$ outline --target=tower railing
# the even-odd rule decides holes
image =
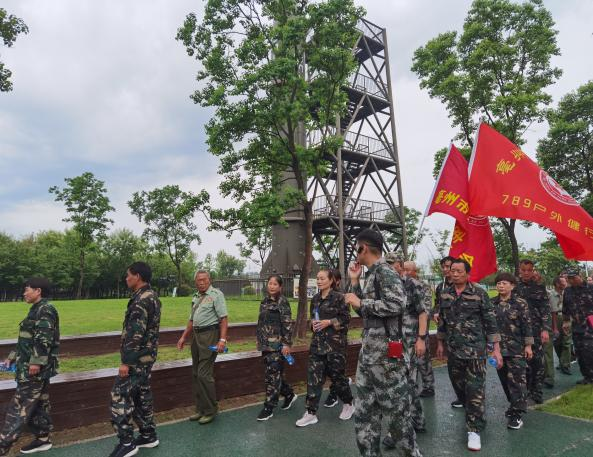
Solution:
[[[342,149],[357,153],[366,154],[387,159],[392,159],[391,151],[394,146],[390,143],[386,144],[375,138],[370,136],[348,131],[344,138]],[[322,135],[320,131],[313,131],[308,133],[309,145],[313,147],[321,143]],[[333,136],[335,129],[330,130]]]
[[[386,203],[367,200],[352,200],[344,206],[344,218],[378,222],[389,222],[395,220],[390,217],[393,213],[392,208]],[[315,219],[326,217],[337,217],[337,207],[338,197],[334,196],[331,199],[334,204],[333,208],[326,196],[320,196],[315,199],[313,203],[313,214]],[[347,203],[347,199],[343,198],[343,203]]]

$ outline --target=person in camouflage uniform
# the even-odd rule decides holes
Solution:
[[[420,335],[425,337],[426,347],[424,355],[417,357],[417,361],[418,371],[420,375],[421,383],[421,390],[419,394],[420,397],[433,397],[435,393],[435,378],[432,363],[432,356],[430,347],[429,332],[429,327],[428,323],[432,318],[432,314],[433,295],[432,290],[429,284],[421,280],[424,288],[425,302],[428,311],[427,318],[428,320],[425,335]]]
[[[522,299],[511,294],[516,284],[516,278],[509,273],[499,273],[495,279],[496,287],[499,295],[492,300],[496,312],[498,325],[501,336],[501,351],[503,358],[503,366],[496,371],[510,406],[505,414],[508,418],[508,428],[519,429],[523,425],[522,416],[527,410],[526,397],[527,397],[526,374],[527,361],[533,356],[531,348],[533,338],[528,304]]]
[[[290,354],[292,343],[293,322],[291,315],[291,309],[287,299],[282,293],[283,279],[278,275],[273,275],[268,278],[267,287],[267,296],[261,301],[256,332],[257,342],[257,350],[261,351],[265,368],[265,375],[266,397],[263,408],[256,419],[262,422],[273,417],[273,410],[277,405],[280,394],[284,397],[283,409],[287,411],[298,397],[293,391],[292,387],[284,381],[284,367],[285,357]]]
[[[17,384],[14,396],[7,406],[5,422],[0,432],[0,455],[6,455],[14,443],[18,438],[25,424],[35,436],[34,441],[20,450],[25,454],[49,450],[52,446],[49,435],[53,428],[50,413],[49,390],[50,378],[58,373],[58,359],[60,334],[58,313],[54,306],[47,299],[50,289],[49,281],[45,278],[30,278],[25,284],[24,299],[31,306],[27,315],[20,325],[16,349],[11,352],[5,362],[6,366],[16,363],[15,380]]]
[[[549,304],[547,291],[544,284],[538,283],[535,279],[534,262],[528,259],[524,259],[520,261],[519,277],[520,279],[514,291],[515,294],[527,302],[529,306],[529,311],[531,318],[534,343],[532,347],[533,357],[528,361],[527,374],[527,382],[528,394],[535,403],[539,404],[543,403],[543,384],[545,372],[545,362],[543,345],[549,341],[549,333],[551,330],[551,313]]]
[[[571,357],[573,344],[572,339],[572,334],[570,322],[569,320],[566,326],[563,326],[562,311],[563,294],[568,284],[565,277],[559,276],[554,279],[553,284],[554,289],[549,292],[549,299],[552,316],[552,324],[554,335],[553,346],[559,360],[558,370],[567,375],[571,375]],[[545,356],[549,359],[553,367],[553,352]]]
[[[500,337],[498,330],[495,311],[486,292],[477,285],[468,281],[471,266],[465,260],[457,259],[451,263],[451,286],[443,290],[439,298],[440,306],[439,325],[437,335],[437,356],[442,359],[444,351],[443,341],[447,341],[448,357],[447,367],[457,398],[450,406],[457,408],[465,407],[468,436],[468,450],[481,450],[480,433],[486,425],[484,417],[485,408],[486,342],[494,344],[494,354],[498,366],[502,366],[502,358],[499,345]]]
[[[326,375],[330,377],[336,393],[344,405],[339,419],[346,420],[351,418],[354,411],[352,393],[347,379],[345,375],[347,340],[348,325],[350,321],[350,311],[348,306],[345,302],[343,294],[335,290],[336,284],[335,279],[331,271],[322,269],[317,273],[317,285],[319,292],[311,299],[310,312],[311,325],[313,330],[309,353],[307,385],[306,411],[302,418],[296,422],[296,426],[303,427],[319,422],[316,415]]]
[[[572,338],[580,370],[584,378],[576,383],[581,384],[593,384],[593,321],[593,286],[586,283],[580,275],[578,268],[572,268],[567,271],[568,282],[570,286],[565,289],[563,299],[562,313],[563,321],[563,331],[569,331],[572,320]]]
[[[360,454],[365,457],[381,456],[381,422],[384,414],[388,416],[388,429],[401,456],[419,457],[421,454],[416,442],[416,436],[410,417],[409,361],[406,353],[400,358],[391,358],[387,356],[389,339],[402,339],[402,318],[406,304],[406,299],[401,280],[381,256],[383,243],[381,234],[370,229],[365,229],[359,233],[356,240],[357,262],[350,265],[349,270],[352,292],[345,295],[346,302],[352,306],[363,318],[362,347],[359,354],[356,378],[358,396],[355,414],[355,428],[357,444]],[[361,264],[368,268],[364,289],[360,286]]]
[[[143,262],[135,262],[128,267],[126,278],[127,287],[134,293],[128,303],[123,323],[120,349],[121,363],[111,391],[111,423],[120,441],[109,457],[126,457],[137,454],[139,448],[150,448],[158,446],[159,442],[157,437],[153,411],[153,397],[150,384],[152,366],[157,358],[161,312],[161,303],[157,294],[150,286],[152,274],[150,266]],[[140,435],[134,439],[134,430],[132,418],[138,427]]]

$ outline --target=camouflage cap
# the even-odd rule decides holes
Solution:
[[[401,262],[403,259],[395,252],[388,252],[384,257],[386,262],[391,264],[396,262],[399,261]]]
[[[567,277],[572,277],[579,276],[580,272],[579,268],[577,267],[570,267],[566,269],[566,273]]]

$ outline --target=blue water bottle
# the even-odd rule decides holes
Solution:
[[[295,361],[294,357],[290,353],[288,354],[283,356],[287,362],[290,366],[294,365]],[[280,350],[282,350],[282,346],[280,346]]]
[[[314,311],[314,317],[316,321],[320,321],[319,311],[318,308],[315,308]]]
[[[491,355],[492,356],[489,356],[487,360],[489,365],[494,366],[492,367],[497,368],[497,361],[495,357]]]
[[[0,363],[0,372],[13,373],[17,372],[16,371],[16,364],[11,364],[7,365],[3,363]]]
[[[207,347],[213,352],[217,352],[217,347],[216,345],[212,345]],[[225,346],[223,353],[227,353],[228,352],[228,348]]]

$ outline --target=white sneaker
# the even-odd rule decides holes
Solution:
[[[481,449],[481,441],[480,436],[478,433],[474,432],[468,432],[468,449],[474,451],[480,451]]]
[[[318,421],[317,415],[313,414],[308,413],[310,412],[305,412],[305,413],[302,418],[297,421],[296,422],[296,426],[300,427],[304,427],[310,425],[316,424]]]
[[[355,410],[355,408],[353,404],[344,404],[341,412],[339,416],[339,419],[344,420],[350,420]]]

